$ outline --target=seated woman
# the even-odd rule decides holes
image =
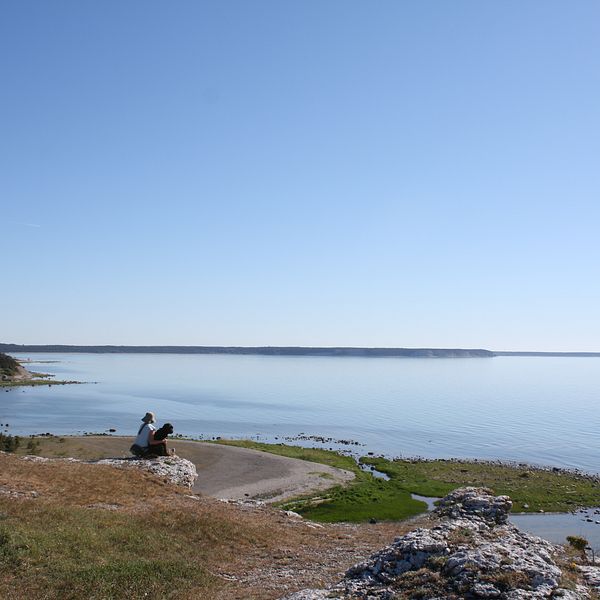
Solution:
[[[144,458],[152,456],[167,455],[166,443],[165,439],[156,440],[155,437],[156,428],[153,424],[156,420],[154,413],[148,411],[142,419],[143,424],[138,431],[136,439],[130,449],[132,453],[136,456]]]

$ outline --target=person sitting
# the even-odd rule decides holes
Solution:
[[[130,450],[135,456],[142,458],[153,456],[166,455],[166,439],[155,440],[156,427],[152,424],[156,422],[155,414],[148,411],[142,419],[143,425],[139,428],[137,436]]]

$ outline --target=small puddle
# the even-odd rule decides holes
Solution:
[[[390,478],[388,475],[382,472],[377,470],[373,467],[369,465],[361,463],[358,463],[360,468],[364,471],[369,473],[373,475],[374,477],[388,481]]]
[[[411,496],[414,500],[425,502],[427,505],[427,511],[429,512],[436,508],[435,503],[441,498],[437,497],[427,497],[412,493]]]

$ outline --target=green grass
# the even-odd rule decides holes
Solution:
[[[210,443],[247,448],[257,450],[288,457],[314,462],[352,471],[359,470],[353,458],[333,451],[282,444],[270,444],[246,440],[230,440],[222,439]]]
[[[246,440],[218,440],[219,444],[238,446],[318,463],[350,471],[355,474],[355,480],[344,486],[335,486],[321,493],[317,496],[311,495],[280,504],[283,508],[297,512],[305,517],[315,521],[328,522],[363,522],[371,519],[382,520],[402,520],[426,511],[426,503],[412,499],[409,492],[404,489],[395,481],[386,481],[376,478],[360,469],[354,458],[331,451],[278,444],[267,444]]]
[[[466,486],[489,487],[497,494],[508,494],[513,500],[515,512],[528,512],[547,511],[566,512],[583,506],[600,506],[600,484],[583,476],[535,469],[476,462],[438,460],[434,461],[402,460],[391,461],[383,458],[363,457],[360,462],[388,475],[389,481],[378,479],[360,469],[353,458],[330,451],[277,444],[268,444],[246,440],[220,440],[216,443],[244,447],[324,464],[352,471],[357,479],[345,486],[337,486],[317,496],[309,496],[283,503],[283,507],[297,512],[310,519],[324,522],[382,520],[401,520],[423,512],[426,508],[425,503],[411,499],[411,493],[429,497],[442,497],[454,489]]]
[[[579,507],[600,506],[600,484],[584,476],[531,468],[523,468],[482,462],[452,461],[443,460],[427,461],[391,461],[381,458],[366,457],[360,460],[365,464],[373,466],[400,483],[404,489],[427,497],[442,496],[459,487],[468,486],[489,487],[497,494],[508,494],[513,500],[513,512],[536,512],[540,510],[562,512],[566,512]]]
[[[167,597],[171,591],[196,588],[207,591],[217,584],[216,579],[203,568],[203,541],[200,533],[195,540],[174,535],[167,517],[151,519],[142,516],[122,515],[114,512],[73,508],[52,508],[45,506],[27,512],[27,518],[7,517],[0,521],[0,581],[15,580],[17,598],[25,586],[29,597],[70,599],[87,598],[94,599]]]
[[[282,504],[284,508],[294,511],[312,520],[324,522],[364,522],[372,519],[379,520],[403,520],[423,512],[426,508],[426,504],[411,498],[410,493],[397,486],[395,482],[378,479],[367,473],[357,473],[355,481],[345,486],[336,486],[316,497],[303,498]]]

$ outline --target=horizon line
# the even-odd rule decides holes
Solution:
[[[447,352],[482,353],[482,355],[513,355],[600,356],[600,351],[530,350],[491,350],[484,348],[437,347],[371,346],[309,346],[287,345],[186,345],[164,344],[141,345],[135,344],[28,344],[0,343],[0,351],[17,351],[34,352],[39,351],[54,352],[60,349],[75,349],[80,352],[85,349],[152,350],[238,350],[250,353],[255,350],[275,351],[279,350],[310,351],[370,351],[393,352]]]

